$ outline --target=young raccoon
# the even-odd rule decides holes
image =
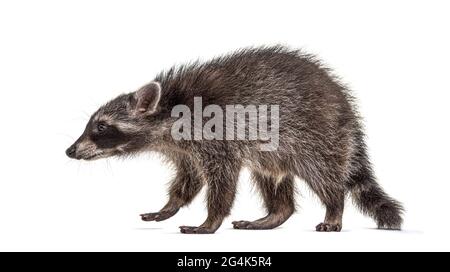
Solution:
[[[294,197],[295,177],[304,180],[320,199],[326,208],[325,220],[316,227],[317,232],[341,231],[345,197],[348,192],[362,212],[375,220],[379,228],[401,229],[403,208],[400,203],[388,196],[376,182],[367,154],[360,120],[348,90],[333,77],[329,72],[314,56],[279,46],[244,49],[202,64],[198,62],[169,70],[160,74],[149,84],[132,93],[122,95],[109,102],[92,115],[82,135],[65,153],[71,158],[89,160],[114,156],[128,155],[146,151],[156,151],[162,153],[175,165],[177,173],[170,186],[168,203],[158,212],[141,214],[143,221],[162,221],[175,215],[180,208],[190,203],[205,184],[208,188],[207,195],[207,220],[198,227],[181,226],[181,233],[214,233],[229,214],[235,197],[239,172],[243,166],[250,168],[252,179],[261,193],[268,215],[256,221],[234,221],[233,226],[237,229],[272,229],[284,223],[295,211]],[[177,119],[170,114],[175,105],[185,105],[193,112],[195,97],[201,97],[203,105],[217,105],[224,110],[226,105],[279,105],[279,143],[276,149],[264,152],[260,147],[262,141],[236,140],[174,139],[170,132]]]

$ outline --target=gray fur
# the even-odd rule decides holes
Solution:
[[[264,200],[268,215],[257,221],[233,221],[234,227],[240,229],[265,229],[277,227],[287,220],[294,211],[294,178],[298,177],[305,181],[318,196],[326,208],[325,221],[316,227],[317,231],[341,231],[345,195],[349,193],[361,211],[375,219],[379,228],[400,229],[402,208],[401,204],[388,196],[376,182],[367,154],[360,120],[350,92],[314,56],[279,46],[244,49],[203,63],[198,62],[174,68],[160,74],[154,80],[160,87],[160,97],[154,94],[147,96],[148,101],[139,100],[141,91],[120,96],[99,109],[92,117],[81,137],[67,152],[70,157],[85,159],[117,155],[121,156],[146,151],[160,151],[176,166],[177,172],[169,191],[169,201],[160,212],[141,215],[144,221],[159,221],[171,217],[182,207],[190,203],[204,185],[208,186],[207,199],[208,217],[200,227],[180,227],[182,233],[214,233],[230,211],[235,196],[237,180],[242,167],[248,166],[252,173],[252,177]],[[178,104],[185,104],[193,111],[193,100],[196,95],[202,97],[203,106],[215,104],[223,108],[227,105],[279,105],[280,114],[279,133],[279,146],[276,151],[264,152],[257,148],[262,142],[245,140],[233,141],[201,140],[197,141],[173,140],[170,134],[170,128],[176,119],[170,116],[171,109]],[[98,157],[77,148],[85,142],[96,142]],[[98,135],[98,120],[106,120],[109,134]],[[151,112],[141,112],[139,105],[150,105]],[[152,104],[151,97],[158,97],[157,104]],[[150,83],[147,88],[155,89],[155,83]]]

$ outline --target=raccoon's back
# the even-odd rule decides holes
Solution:
[[[346,134],[359,124],[351,102],[352,98],[345,87],[331,75],[330,71],[319,62],[316,57],[297,50],[291,50],[280,46],[243,49],[235,52],[203,63],[199,62],[173,68],[159,75],[155,80],[159,81],[162,85],[163,93],[160,104],[167,109],[179,104],[187,105],[193,112],[194,106],[194,97],[201,97],[203,106],[214,104],[223,107],[227,105],[278,105],[280,117],[280,137],[287,135],[302,135],[313,138],[320,135],[328,139],[337,137],[351,142],[352,136]],[[312,131],[316,135],[309,135]]]
[[[298,150],[310,154],[320,152],[328,154],[348,154],[353,140],[359,133],[359,123],[351,97],[346,88],[313,56],[297,50],[292,50],[279,46],[244,49],[203,63],[199,62],[173,68],[161,74],[155,79],[161,83],[163,91],[160,104],[169,109],[178,104],[187,105],[193,112],[194,106],[194,97],[201,97],[203,106],[213,104],[221,106],[230,105],[279,105],[279,124],[280,150]]]
[[[160,74],[155,80],[161,82],[163,90],[162,102],[166,102],[170,106],[181,104],[191,105],[195,96],[202,96],[204,104],[215,104],[219,105],[234,104],[278,104],[294,110],[300,103],[322,105],[326,103],[341,103],[346,101],[345,89],[332,77],[327,69],[313,56],[297,50],[292,50],[279,46],[266,47],[242,49],[231,54],[216,58],[204,63],[198,62],[172,68]]]

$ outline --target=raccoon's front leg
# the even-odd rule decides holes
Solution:
[[[187,157],[181,157],[176,160],[175,163],[177,170],[177,174],[170,186],[169,193],[169,199],[167,203],[159,212],[142,214],[140,215],[143,221],[163,221],[175,215],[179,210],[182,207],[189,204],[199,192],[203,185],[201,178],[198,173],[197,166],[192,163]]]
[[[208,186],[207,199],[207,205],[208,215],[206,221],[198,227],[186,226],[180,226],[180,232],[187,234],[207,234],[214,233],[221,225],[225,217],[229,215],[233,203],[235,198],[236,191],[236,187],[240,169],[240,162],[234,158],[222,158],[221,160],[209,158],[204,166],[204,177],[206,178]]]

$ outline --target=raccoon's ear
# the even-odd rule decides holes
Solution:
[[[136,114],[145,115],[149,115],[153,113],[157,110],[159,102],[161,95],[161,85],[157,82],[152,82],[140,88],[139,90],[135,92],[134,97],[136,100],[136,105],[135,110]]]

